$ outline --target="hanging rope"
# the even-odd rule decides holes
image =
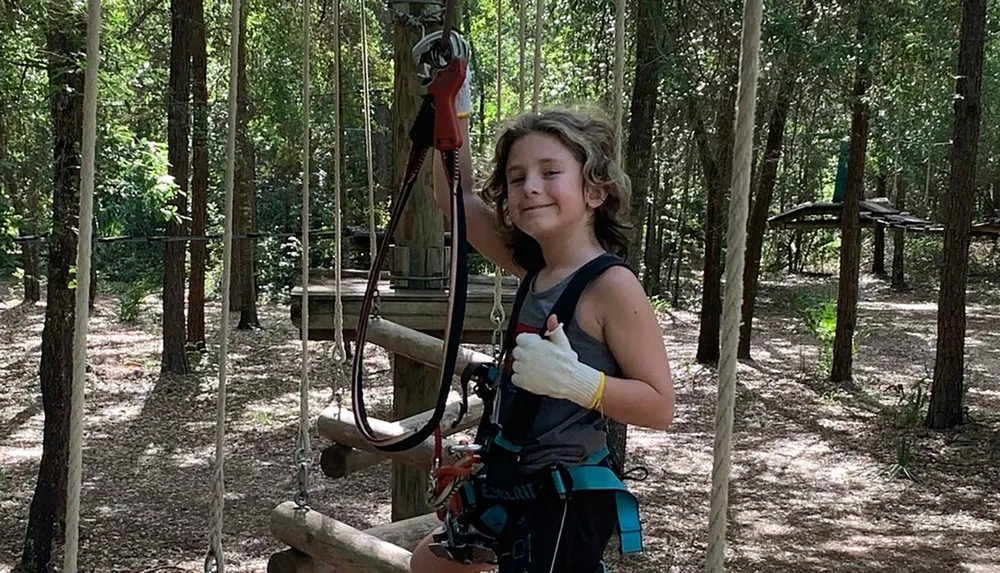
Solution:
[[[495,265],[494,276],[493,305],[490,316],[494,328],[491,339],[493,356],[498,359],[503,335],[503,323],[505,319],[505,311],[502,304],[502,270],[499,265]],[[502,14],[503,0],[497,0],[496,8],[497,26],[496,106],[497,112],[497,124],[500,124],[502,116],[502,68],[503,61],[502,52],[502,27],[503,21]],[[523,107],[523,88],[520,96]],[[521,9],[523,12],[523,1]]]
[[[616,162],[621,163],[622,159],[622,140],[624,136],[623,123],[624,77],[624,53],[625,33],[624,29],[625,11],[625,0],[616,0],[614,82],[612,96],[614,107],[614,120],[617,132],[615,140],[615,154]]]
[[[370,103],[369,96],[370,92],[369,53],[367,35],[367,19],[363,4],[365,0],[361,0],[362,6],[362,19],[363,79],[366,155],[368,174],[368,197],[370,270],[370,274],[377,274],[380,270],[376,267],[377,251],[377,237],[375,203],[375,188],[373,180],[373,164],[372,157]],[[379,293],[376,286],[374,312],[377,317],[379,310]],[[338,333],[342,330],[338,328]]]
[[[334,206],[335,228],[338,236],[335,240],[335,296],[334,315],[335,337],[333,352],[334,370],[334,384],[333,393],[338,405],[342,405],[342,382],[345,377],[345,366],[346,354],[343,333],[342,274],[342,240],[340,236],[342,225],[341,153],[342,145],[342,123],[339,105],[334,107],[335,134],[334,139]],[[336,0],[337,8],[333,20],[334,53],[333,72],[334,76],[333,87],[336,101],[340,101],[340,0]],[[371,160],[370,148],[367,153],[369,164],[368,180],[370,189],[372,185]],[[366,145],[370,140],[370,128],[366,132]],[[366,125],[370,124],[366,113]],[[364,12],[363,4],[360,11]]]
[[[526,41],[526,3],[522,0],[518,2],[518,11],[519,33],[518,39],[519,45],[519,58],[518,63],[519,67],[518,80],[518,96],[519,98],[518,113],[523,113],[525,105],[525,63]]]
[[[534,66],[533,85],[532,108],[532,113],[538,113],[539,109],[541,80],[541,55],[542,33],[544,22],[544,0],[536,0],[535,34],[534,45]]]
[[[747,0],[744,6],[737,113],[735,123],[734,156],[730,210],[727,237],[726,283],[723,310],[722,352],[720,357],[718,398],[715,425],[714,457],[709,525],[709,537],[706,567],[707,573],[722,573],[725,569],[725,541],[736,381],[737,354],[743,285],[742,281],[746,240],[756,93],[759,63],[760,31],[763,7],[762,0]]]
[[[79,520],[82,465],[83,419],[86,380],[87,338],[89,323],[89,301],[91,269],[91,251],[96,143],[96,119],[98,80],[100,57],[100,33],[102,22],[100,0],[89,0],[88,7],[86,62],[84,85],[84,110],[79,212],[79,228],[76,267],[75,313],[73,339],[68,471],[64,567],[65,573],[76,573],[79,541]]]
[[[371,119],[369,58],[369,47],[367,35],[367,15],[364,0],[360,0],[361,21],[362,29],[363,82],[363,108],[367,172],[368,170],[368,199],[369,229],[371,240],[369,241],[370,253],[370,260],[374,261],[377,253],[376,228],[374,189]],[[338,81],[337,89],[340,89]]]
[[[230,289],[231,277],[233,204],[235,177],[238,55],[239,51],[241,0],[232,0],[230,30],[231,35],[230,46],[228,130],[226,156],[223,256],[222,291],[220,327],[219,365],[217,399],[215,468],[213,474],[213,496],[210,520],[209,548],[205,560],[205,571],[224,573],[225,569],[222,541],[225,490],[224,477],[226,394],[230,322]]]
[[[301,280],[302,288],[300,336],[301,334],[299,422],[295,460],[298,490],[294,500],[299,508],[309,507],[308,482],[309,472],[313,457],[309,432],[309,350],[308,346],[309,316],[309,252],[310,180],[311,176],[310,163],[310,122],[311,100],[310,92],[311,24],[311,0],[303,0],[303,63],[302,67],[303,127],[303,176],[301,198]],[[334,8],[333,14],[335,34],[337,29],[338,10]],[[340,101],[335,95],[334,102]]]

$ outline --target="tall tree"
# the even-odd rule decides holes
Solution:
[[[252,101],[248,86],[246,60],[246,25],[249,3],[243,3],[240,16],[240,37],[238,51],[237,90],[237,142],[233,231],[242,237],[234,242],[232,267],[234,272],[231,283],[231,309],[241,312],[237,329],[248,329],[259,326],[256,303],[254,241],[246,237],[254,231],[255,217],[254,183],[255,161],[255,150],[249,134],[249,124],[252,113]]]
[[[4,96],[0,96],[0,181],[12,203],[16,214],[20,218],[19,235],[23,237],[35,235],[37,231],[36,215],[38,208],[37,192],[32,185],[19,186],[19,162],[15,160],[11,147],[12,135],[12,126],[19,122],[15,112],[16,100],[10,104]],[[23,300],[28,303],[40,301],[40,268],[38,242],[28,241],[21,243],[21,262],[23,273]]]
[[[713,146],[695,103],[691,101],[690,110],[695,115],[694,133],[703,174],[708,192],[706,216],[704,227],[704,256],[700,327],[696,360],[703,364],[717,364],[720,353],[722,251],[725,224],[723,214],[732,166],[732,154],[734,139],[734,121],[736,90],[736,81],[731,81],[731,88],[725,88],[717,117],[715,145]]]
[[[891,285],[893,289],[898,291],[906,289],[905,272],[904,268],[905,262],[905,231],[901,228],[896,227],[893,231],[893,252],[891,274]],[[906,189],[907,183],[905,178],[897,178],[894,202],[898,210],[905,211],[906,205]]]
[[[768,120],[768,132],[760,174],[756,179],[756,190],[749,217],[743,281],[744,285],[741,315],[740,338],[738,348],[738,358],[750,359],[751,338],[754,309],[758,286],[764,235],[776,183],[788,116],[794,96],[803,57],[801,43],[792,39],[788,47],[788,67],[782,73],[775,102]],[[804,35],[810,28],[815,18],[815,0],[805,0],[799,26],[799,33]]]
[[[75,230],[78,218],[83,114],[84,64],[79,60],[85,49],[85,20],[76,3],[51,3],[46,22],[46,49],[53,141],[52,230],[48,245],[49,254],[47,295],[39,374],[41,385],[44,417],[42,458],[30,508],[20,567],[24,573],[38,573],[51,571],[53,544],[64,523],[65,515],[70,414],[75,295],[71,287],[71,267],[75,264],[77,240]]]
[[[189,165],[189,131],[191,8],[191,0],[171,0],[171,37],[169,87],[167,96],[168,138],[168,155],[170,173],[176,186],[176,192],[171,204],[176,213],[167,223],[167,236],[183,236],[185,227],[183,218],[187,213],[187,204]],[[179,241],[167,241],[164,249],[163,302],[163,352],[160,370],[165,373],[186,374],[190,369],[185,349],[184,291],[186,243]]]
[[[207,223],[208,157],[207,143],[208,129],[207,51],[204,12],[204,0],[192,0],[191,12],[192,20],[191,31],[192,83],[193,99],[191,209],[192,213],[191,232],[193,236],[205,235]],[[187,341],[203,347],[205,338],[205,317],[204,313],[207,242],[193,240],[190,244],[191,264],[188,304]]]
[[[873,239],[873,255],[871,273],[878,277],[883,277],[886,275],[885,266],[885,225],[880,222],[875,222],[873,229],[874,234]],[[878,174],[876,180],[876,197],[888,197],[887,191],[888,183],[888,179],[887,166],[884,162],[880,162]]]
[[[949,194],[945,198],[945,232],[938,307],[937,349],[933,381],[926,425],[937,430],[963,424],[962,398],[964,382],[964,345],[966,320],[965,307],[972,205],[975,189],[976,167],[980,131],[982,74],[984,54],[984,35],[986,12],[986,0],[963,0],[953,129]]]
[[[666,23],[663,17],[663,0],[638,0],[636,11],[637,37],[644,40],[637,43],[635,70],[627,144],[624,156],[625,168],[632,181],[631,214],[630,260],[638,269],[638,262],[643,259],[643,221],[648,210],[646,205],[652,164],[652,139],[659,93],[659,84],[663,59],[661,36]]]
[[[852,372],[854,335],[856,327],[861,238],[860,217],[860,201],[863,194],[864,176],[869,130],[869,109],[865,97],[871,82],[869,66],[869,22],[871,6],[868,0],[858,0],[856,40],[857,54],[852,104],[852,117],[845,194],[842,213],[839,288],[837,306],[837,320],[833,350],[831,381],[842,382],[850,380]]]

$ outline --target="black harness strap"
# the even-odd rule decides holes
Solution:
[[[555,315],[564,328],[568,328],[576,309],[580,297],[589,284],[612,266],[625,266],[624,261],[613,255],[605,253],[590,261],[579,269],[558,299],[550,313]],[[519,446],[525,443],[543,400],[543,397],[519,388],[516,392],[511,410],[515,415],[503,428],[504,437],[512,443]],[[514,328],[509,328],[505,346],[508,350],[513,348],[515,341],[513,336]],[[511,323],[516,328],[520,307],[511,316]],[[527,285],[529,289],[531,283],[527,277],[521,286]]]

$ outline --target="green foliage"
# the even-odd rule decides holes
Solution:
[[[925,387],[927,379],[921,379],[908,388],[902,385],[896,386],[897,396],[896,408],[897,414],[897,423],[903,427],[914,427],[925,419],[929,402],[930,394]]]
[[[912,469],[913,455],[912,446],[908,437],[904,435],[899,437],[896,446],[896,461],[887,468],[883,473],[891,479],[905,478],[915,482],[915,478]]]
[[[286,239],[276,238],[266,238],[258,242],[258,279],[260,286],[260,295],[270,300],[286,302],[292,286],[299,283],[299,278],[301,271],[301,243],[298,237],[290,237]]]
[[[650,298],[650,303],[652,307],[655,312],[660,313],[669,311],[672,305],[670,299],[659,295],[655,295]]]
[[[12,277],[17,270],[18,266],[17,258],[20,248],[14,241],[18,234],[17,220],[12,206],[0,196],[0,279]]]
[[[828,371],[832,365],[833,347],[836,333],[837,317],[837,304],[836,299],[815,300],[807,295],[799,295],[793,302],[794,307],[808,329],[817,339],[820,343],[820,355],[817,367],[819,371]]]
[[[118,297],[118,318],[121,322],[129,324],[135,324],[141,314],[143,302],[145,298],[153,289],[154,285],[146,280],[140,279],[132,283],[120,283],[116,289]]]

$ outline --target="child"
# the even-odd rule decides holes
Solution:
[[[572,495],[547,495],[523,488],[503,490],[504,485],[525,484],[544,492],[553,475],[586,463],[607,467],[605,418],[654,429],[668,429],[674,415],[674,394],[670,367],[657,320],[637,278],[608,253],[624,257],[627,244],[625,218],[630,196],[630,180],[613,158],[615,130],[605,116],[580,111],[554,110],[518,117],[502,132],[496,145],[493,170],[481,198],[473,193],[467,119],[461,119],[465,140],[460,156],[469,242],[485,257],[527,282],[522,306],[510,320],[516,324],[516,344],[506,363],[496,398],[500,436],[516,426],[523,430],[513,455],[494,455],[492,446],[478,495],[507,491],[496,495],[499,512],[464,512],[452,525],[468,535],[457,541],[455,531],[429,536],[415,549],[410,563],[413,573],[457,573],[489,570],[498,563],[501,573],[589,573],[603,569],[601,558],[617,522],[615,491],[573,491]],[[560,324],[552,310],[579,270],[592,261],[607,262],[570,305],[569,320]],[[435,161],[435,201],[448,213],[449,191],[439,161]],[[489,549],[463,552],[465,564],[455,561],[456,546]],[[537,412],[532,419],[524,406],[535,396]],[[509,436],[493,441],[509,445]]]

